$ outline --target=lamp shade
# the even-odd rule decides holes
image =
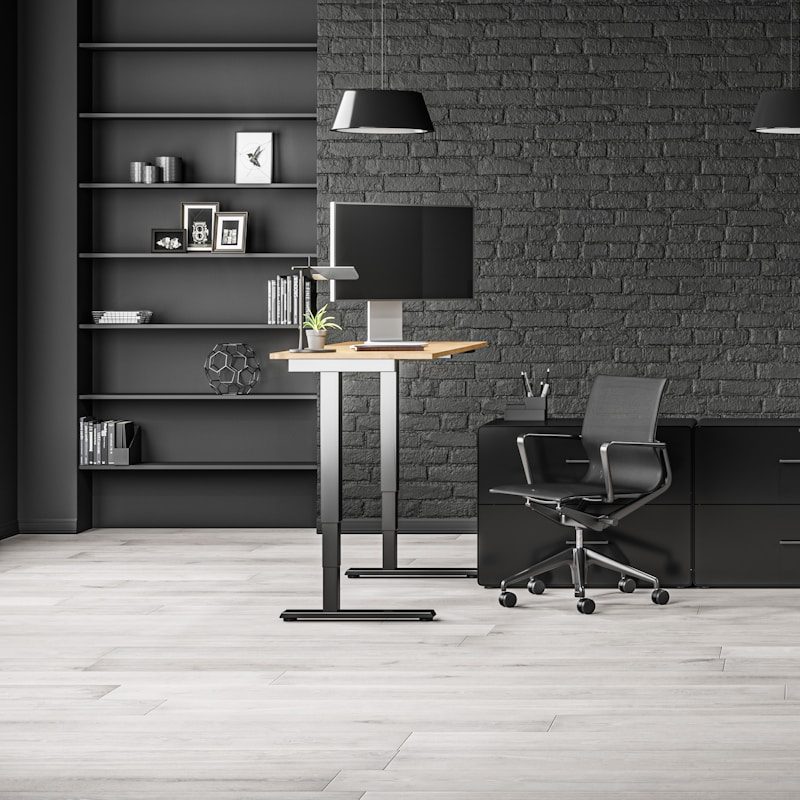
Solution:
[[[800,89],[778,89],[764,92],[761,96],[755,110],[749,130],[761,133],[784,134],[800,134]]]
[[[376,89],[345,90],[331,130],[342,132],[378,134],[407,134],[432,132],[434,128],[422,94],[416,91]]]

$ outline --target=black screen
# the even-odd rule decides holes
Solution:
[[[331,246],[336,265],[353,265],[359,273],[359,280],[337,282],[335,292],[337,300],[388,300],[454,298],[471,298],[473,294],[473,209],[468,207],[424,206],[334,203],[332,209]]]

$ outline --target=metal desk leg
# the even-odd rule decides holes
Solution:
[[[437,577],[460,578],[477,578],[477,568],[434,568],[398,567],[398,530],[399,442],[399,374],[396,361],[394,371],[380,372],[380,424],[382,517],[381,521],[382,541],[382,566],[377,568],[349,568],[345,575],[350,578],[373,577],[385,577],[426,578]]]
[[[340,609],[341,530],[341,372],[320,372],[320,511],[322,542],[322,570],[323,574],[322,609],[290,609],[282,612],[281,617],[284,621],[315,620],[433,620],[436,611],[429,609],[418,610]]]

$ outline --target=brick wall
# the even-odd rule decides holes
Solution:
[[[766,0],[656,2],[633,0],[388,1],[386,9],[390,86],[423,90],[437,131],[427,136],[378,138],[329,132],[341,90],[369,86],[371,2],[319,0],[319,233],[322,258],[327,256],[327,207],[331,200],[473,204],[475,211],[475,300],[407,304],[406,331],[411,338],[486,338],[492,349],[445,364],[403,366],[402,413],[402,517],[468,517],[475,514],[476,430],[520,393],[519,370],[553,368],[555,415],[581,414],[593,376],[599,373],[665,375],[669,380],[664,411],[673,415],[800,415],[800,331],[796,330],[800,283],[799,140],[750,134],[746,128],[761,89],[781,87],[788,74],[788,4]],[[377,516],[377,380],[359,379],[347,385],[345,516]],[[349,335],[365,336],[363,308],[337,308]]]

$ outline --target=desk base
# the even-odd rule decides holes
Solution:
[[[409,621],[432,621],[436,615],[435,610],[431,609],[408,610],[402,609],[381,610],[377,609],[342,609],[329,611],[320,609],[287,609],[281,613],[280,617],[285,621],[294,621],[307,620],[314,621],[337,620],[362,621],[384,620]]]
[[[408,567],[379,567],[375,568],[348,568],[344,574],[349,578],[466,578],[477,579],[477,569],[464,567],[450,568],[442,568],[434,567],[430,568]]]

